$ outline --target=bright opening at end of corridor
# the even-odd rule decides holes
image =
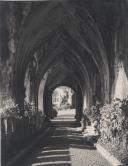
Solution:
[[[70,117],[74,118],[75,117],[76,105],[76,95],[74,90],[69,87],[65,86],[60,86],[58,87],[53,91],[52,96],[52,115],[53,119],[55,117],[61,117],[63,114],[63,119],[64,117],[66,118],[70,118]]]

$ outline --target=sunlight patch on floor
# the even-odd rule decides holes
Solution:
[[[63,165],[61,164],[65,165],[69,164],[69,166],[71,165],[71,161],[54,161],[50,162],[46,162],[36,163],[32,164],[32,166],[45,166],[49,165],[53,166],[55,163],[55,165],[58,164]]]

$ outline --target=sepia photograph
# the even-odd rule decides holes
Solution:
[[[31,0],[25,1],[19,0],[0,0],[0,166],[128,166],[128,0],[36,0]]]

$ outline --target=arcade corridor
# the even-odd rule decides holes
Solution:
[[[34,166],[38,165],[47,166],[61,165],[76,166],[106,166],[110,164],[117,166],[121,165],[128,166],[128,0],[48,0],[44,1],[0,1],[0,108],[1,134],[1,166]]]
[[[70,166],[85,166],[83,165],[90,166],[111,166],[97,151],[93,143],[88,140],[82,136],[82,135],[79,131],[78,132],[74,126],[75,119],[74,118],[74,111],[72,110],[69,112],[65,113],[65,111],[60,113],[57,118],[55,118],[52,122],[50,129],[46,135],[46,136],[41,139],[38,143],[38,146],[34,147],[31,151],[30,154],[26,155],[23,161],[19,163],[16,164],[19,166]]]

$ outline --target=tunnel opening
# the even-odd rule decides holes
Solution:
[[[66,86],[60,86],[56,88],[55,88],[52,94],[52,118],[58,117],[59,119],[60,117],[67,118],[74,118],[76,113],[76,95],[75,91],[71,88]]]

